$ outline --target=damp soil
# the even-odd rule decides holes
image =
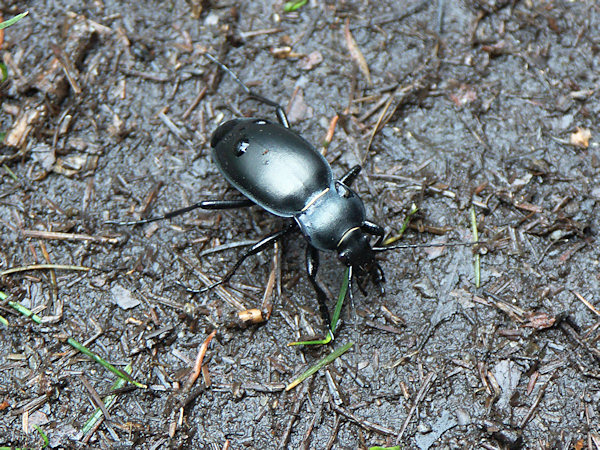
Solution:
[[[600,317],[597,236],[600,198],[599,95],[600,8],[596,2],[483,0],[472,2],[312,1],[295,12],[284,13],[282,2],[150,1],[30,2],[28,16],[6,30],[2,53],[9,77],[0,86],[0,128],[4,141],[0,152],[0,289],[6,296],[0,306],[0,445],[39,448],[47,436],[50,448],[363,448],[399,445],[404,448],[600,448]],[[296,231],[276,246],[248,259],[228,284],[201,294],[190,295],[183,286],[198,288],[221,278],[250,243],[287,224],[257,207],[226,211],[195,211],[169,220],[133,227],[105,223],[154,216],[204,200],[240,198],[210,161],[210,135],[221,122],[242,115],[276,120],[274,109],[247,98],[239,86],[202,55],[213,53],[256,91],[286,107],[293,129],[325,153],[337,178],[358,163],[364,168],[353,186],[364,201],[369,219],[386,228],[386,236],[397,236],[413,204],[418,207],[400,241],[406,244],[471,242],[473,213],[482,245],[391,250],[379,257],[386,279],[384,295],[371,284],[344,305],[335,341],[325,346],[287,346],[302,337],[325,334],[317,303],[305,272],[305,239]],[[84,434],[83,427],[116,381],[115,375],[68,344],[70,337],[122,369],[130,363],[133,377],[148,388],[120,387],[106,419]],[[335,255],[322,254],[319,279],[330,291],[332,310],[345,273]],[[284,390],[295,377],[335,349],[351,343],[351,349],[294,389]],[[263,311],[264,323],[242,326],[237,313],[254,308]],[[196,382],[187,383],[200,348],[214,330]],[[23,11],[22,3],[9,1],[0,8],[5,20]],[[38,324],[12,307],[17,302],[42,318]],[[479,257],[480,283],[474,270]]]

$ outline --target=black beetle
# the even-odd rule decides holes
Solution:
[[[234,78],[249,96],[276,108],[279,123],[253,118],[237,118],[221,124],[213,134],[211,142],[213,160],[227,181],[252,202],[276,216],[294,218],[307,241],[306,266],[309,279],[316,292],[323,318],[329,326],[329,316],[326,295],[316,279],[319,261],[319,251],[336,251],[340,261],[350,268],[349,280],[356,276],[362,288],[361,280],[368,275],[379,286],[384,280],[383,271],[375,259],[368,235],[377,236],[374,250],[378,250],[384,235],[382,227],[366,219],[365,207],[360,197],[349,187],[361,170],[361,166],[356,165],[339,180],[334,180],[329,163],[310,143],[290,129],[289,122],[283,109],[278,103],[254,93],[227,67],[209,54],[205,55]],[[292,229],[292,225],[265,237],[244,254],[241,259],[258,252],[279,239]],[[227,280],[242,262],[238,262],[219,283]]]
[[[134,222],[112,222],[122,224],[139,224],[169,218],[197,208],[213,210],[230,209],[258,205],[274,215],[295,220],[281,230],[272,233],[251,246],[219,281],[199,290],[187,289],[191,292],[204,292],[228,281],[246,258],[265,249],[291,231],[296,223],[307,240],[306,267],[309,279],[317,295],[321,314],[326,324],[330,325],[326,294],[316,279],[319,262],[319,251],[336,251],[340,261],[349,268],[349,281],[356,277],[360,288],[364,293],[364,284],[370,278],[378,287],[385,281],[383,271],[375,258],[375,253],[396,248],[417,247],[412,245],[381,246],[384,234],[382,227],[366,219],[365,207],[360,197],[349,187],[362,169],[357,164],[338,180],[334,180],[329,163],[313,146],[291,129],[284,110],[279,104],[252,91],[226,66],[209,54],[205,56],[231,76],[250,97],[275,108],[279,123],[253,118],[238,118],[222,123],[212,135],[211,142],[213,160],[227,181],[244,195],[245,199],[203,201],[161,216]],[[371,245],[370,236],[376,236],[375,244]],[[352,285],[348,288],[351,296]]]

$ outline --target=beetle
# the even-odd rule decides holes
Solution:
[[[340,262],[348,267],[349,291],[352,296],[352,282],[355,278],[361,291],[365,292],[365,284],[370,280],[380,288],[385,281],[384,272],[375,257],[376,253],[396,248],[416,247],[420,245],[403,245],[382,246],[384,228],[367,219],[364,203],[358,194],[350,187],[362,168],[359,164],[354,166],[338,180],[334,179],[329,163],[309,142],[291,129],[285,112],[281,105],[253,91],[230,69],[207,52],[205,56],[233,78],[249,97],[275,108],[277,122],[255,118],[234,118],[218,126],[211,137],[212,159],[225,179],[243,195],[243,199],[202,201],[160,216],[133,222],[111,222],[132,225],[170,218],[194,209],[219,210],[259,206],[275,216],[294,219],[289,224],[258,241],[244,252],[220,280],[201,289],[188,289],[188,291],[198,293],[207,291],[228,281],[246,259],[272,245],[298,226],[306,240],[306,270],[317,297],[321,316],[329,328],[330,324],[326,293],[317,280],[320,251],[335,251]]]
[[[340,261],[349,268],[349,281],[356,277],[361,287],[364,277],[369,277],[377,285],[384,283],[384,274],[380,265],[376,262],[369,235],[376,236],[375,249],[381,244],[384,234],[382,227],[368,220],[362,199],[350,187],[362,168],[357,164],[338,180],[334,180],[329,162],[311,144],[291,129],[285,111],[279,104],[252,91],[226,66],[208,53],[206,56],[234,79],[250,97],[275,108],[278,122],[252,118],[235,118],[220,125],[212,135],[211,142],[213,161],[228,182],[254,204],[279,217],[293,218],[306,239],[306,268],[309,279],[316,293],[322,317],[329,327],[330,323],[326,294],[316,279],[320,251],[335,251]],[[244,258],[260,251],[288,233],[294,226],[289,226],[264,238],[247,251],[221,280],[219,284],[229,279]]]

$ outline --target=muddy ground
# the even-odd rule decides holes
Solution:
[[[87,1],[9,2],[0,9],[5,19],[27,9],[30,16],[6,30],[2,53],[9,77],[0,86],[0,127],[5,144],[0,151],[0,288],[8,297],[1,303],[0,374],[0,445],[40,448],[45,434],[52,448],[362,448],[399,445],[408,448],[600,448],[600,333],[598,257],[595,242],[600,223],[599,98],[600,5],[596,2],[550,1],[403,2],[391,1],[310,2],[296,12],[284,14],[282,2]],[[210,135],[221,122],[236,116],[275,117],[272,109],[247,98],[240,88],[202,55],[207,51],[217,55],[254,89],[286,106],[294,129],[321,149],[334,116],[340,117],[326,155],[337,178],[357,163],[365,168],[354,184],[372,220],[385,226],[388,237],[397,234],[413,203],[419,208],[401,242],[470,242],[473,209],[480,235],[481,287],[476,286],[473,248],[453,247],[388,251],[380,257],[387,280],[383,297],[373,286],[344,305],[341,326],[330,346],[288,347],[288,342],[325,332],[304,267],[304,238],[295,232],[277,248],[248,259],[229,285],[199,295],[190,295],[178,283],[198,288],[221,277],[244,249],[240,246],[280,228],[286,222],[257,208],[220,212],[197,211],[166,221],[135,227],[106,224],[106,220],[128,220],[155,215],[206,199],[238,198],[210,161]],[[94,395],[104,398],[117,377],[65,343],[70,336],[122,369],[131,363],[134,378],[149,388],[120,388],[108,420],[84,435],[81,428],[96,409]],[[296,388],[284,392],[286,384],[324,356],[350,342],[352,349]],[[323,255],[319,277],[335,297],[344,272],[334,255]],[[200,346],[215,329],[201,375],[192,387],[185,386]],[[233,317],[245,308],[262,308],[269,320],[243,329]],[[38,269],[6,274],[5,270],[37,264],[82,266],[92,271]],[[14,310],[8,302],[19,302],[43,318],[39,325]]]

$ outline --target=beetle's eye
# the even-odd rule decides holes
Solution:
[[[247,150],[250,144],[249,145],[249,140],[246,138],[241,138],[237,143],[235,147],[235,155],[238,157],[243,155]]]

